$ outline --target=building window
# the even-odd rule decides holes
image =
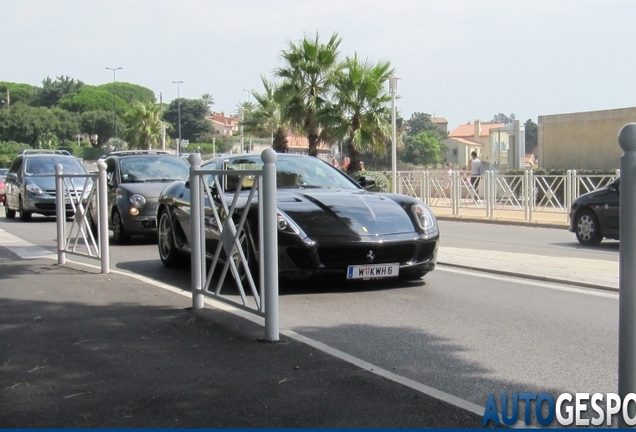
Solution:
[[[457,149],[453,149],[453,156],[457,156],[458,155],[458,151]]]

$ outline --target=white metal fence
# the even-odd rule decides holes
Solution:
[[[278,262],[276,186],[276,153],[268,148],[261,155],[264,165],[262,170],[206,170],[200,168],[200,156],[196,154],[190,155],[190,193],[192,254],[191,259],[192,278],[191,282],[193,309],[200,309],[204,306],[203,297],[207,296],[265,318],[265,339],[271,341],[279,341],[278,288]],[[246,223],[249,212],[255,210],[251,204],[258,197],[256,209],[258,213],[258,272],[258,281],[254,281],[251,270],[255,264],[247,256],[253,256],[246,233],[250,231]],[[238,290],[239,298],[222,293],[223,284],[229,271]],[[239,179],[230,203],[227,202],[224,187],[227,176]],[[218,234],[215,251],[209,251],[211,265],[207,267],[206,242]],[[222,266],[219,277],[213,280],[214,271]],[[241,191],[249,191],[246,197]]]
[[[495,217],[497,212],[502,210],[523,212],[526,220],[532,220],[534,212],[547,212],[567,214],[574,198],[608,184],[620,175],[619,169],[612,175],[580,175],[574,170],[569,170],[563,175],[537,175],[531,170],[526,170],[523,174],[509,175],[486,171],[479,179],[479,183],[476,188],[464,173],[455,170],[450,177],[443,171],[397,172],[398,193],[416,197],[432,207],[446,207],[452,209],[452,215],[459,215],[462,208],[483,209],[487,217]]]
[[[55,165],[56,193],[57,241],[58,263],[65,264],[67,254],[83,256],[100,260],[102,273],[109,273],[109,239],[107,214],[106,171],[106,165],[102,162],[98,162],[98,173],[90,174],[77,174],[73,173],[65,174],[61,164]],[[89,210],[97,215],[97,239],[89,223],[88,216]],[[72,211],[73,219],[69,227],[66,226],[67,214],[67,206]]]

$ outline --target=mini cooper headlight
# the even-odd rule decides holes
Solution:
[[[45,193],[44,192],[37,184],[31,183],[26,185],[26,190],[30,193],[34,194],[35,195],[42,195]]]
[[[436,220],[435,218],[428,208],[423,205],[419,204],[414,204],[411,208],[414,218],[421,229],[426,233],[430,233],[435,229],[436,225]]]
[[[133,194],[129,199],[132,204],[137,207],[140,207],[146,204],[146,200],[144,196],[140,194]]]

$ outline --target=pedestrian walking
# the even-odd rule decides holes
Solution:
[[[470,181],[473,188],[477,190],[480,180],[480,179],[483,174],[483,165],[481,160],[477,156],[477,152],[472,150],[471,155],[471,161],[469,162],[470,174]]]

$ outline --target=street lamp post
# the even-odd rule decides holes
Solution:
[[[389,90],[391,95],[392,105],[392,179],[393,193],[397,193],[397,151],[396,128],[396,101],[397,81],[399,78],[393,75],[389,77]]]
[[[180,157],[181,153],[181,140],[182,136],[181,135],[181,111],[180,106],[181,108],[180,97],[180,84],[184,82],[182,81],[173,81],[173,83],[177,84],[178,100],[178,136],[177,149],[177,153]]]
[[[252,93],[252,92],[257,91],[254,89],[243,89],[243,91],[247,92],[248,96],[248,108],[250,105],[250,97]],[[252,138],[250,133],[249,140],[249,148],[251,154],[252,148]]]
[[[113,97],[114,119],[114,137],[117,138],[117,123],[116,102],[116,71],[124,68],[120,67],[113,68],[109,67],[105,67],[106,70],[112,70],[113,72]]]

